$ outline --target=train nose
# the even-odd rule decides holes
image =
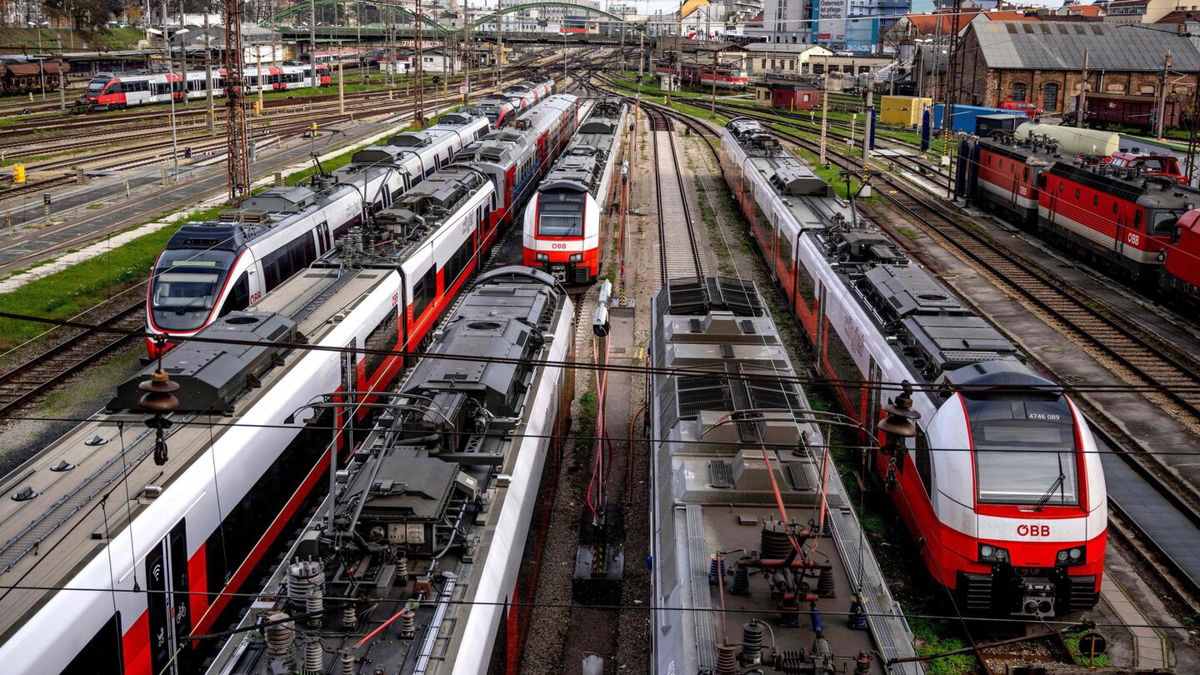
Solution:
[[[1024,615],[1039,618],[1053,614],[1054,606],[1054,586],[1048,579],[1037,577],[1025,577],[1021,579],[1020,586],[1022,593],[1021,608]]]

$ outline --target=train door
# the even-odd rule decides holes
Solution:
[[[188,568],[185,520],[180,520],[165,538],[145,557],[152,669],[154,673],[166,673],[177,675],[183,671],[176,653],[181,640],[190,634],[193,620],[189,613],[188,582]]]
[[[316,227],[318,240],[321,254],[331,249],[332,243],[329,226],[327,221],[323,221]]]

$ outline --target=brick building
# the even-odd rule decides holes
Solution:
[[[1125,25],[1096,22],[1038,22],[972,21],[959,42],[956,62],[959,73],[952,83],[959,103],[994,107],[1007,100],[1032,102],[1053,115],[1071,110],[1072,100],[1082,88],[1085,53],[1088,61],[1088,91],[1151,97],[1159,96],[1165,83],[1168,98],[1178,98],[1188,109],[1200,69],[1200,53],[1197,40],[1179,32],[1176,26]]]

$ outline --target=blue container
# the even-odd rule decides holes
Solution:
[[[959,131],[967,133],[976,133],[976,118],[983,115],[1007,114],[1011,115],[1013,111],[998,108],[955,104],[953,108],[953,119],[950,126],[953,131]],[[945,104],[934,104],[933,109],[933,128],[942,130],[942,121],[944,113]]]

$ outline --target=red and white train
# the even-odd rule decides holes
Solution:
[[[492,132],[459,151],[454,158],[455,164],[465,164],[487,174],[496,187],[496,202],[490,215],[488,234],[489,240],[496,235],[500,227],[512,224],[516,215],[528,200],[530,195],[570,140],[578,125],[579,107],[578,97],[567,94],[555,94],[518,118],[510,127]]]
[[[379,210],[389,208],[398,197],[450,162],[455,152],[487,133],[487,119],[461,111],[445,115],[429,129],[400,133],[383,144],[367,147],[355,153],[350,164],[328,177],[318,177],[308,186],[271,188],[244,201],[237,209],[222,213],[219,221],[187,224],[172,236],[152,268],[146,303],[148,332],[162,336],[163,342],[147,338],[148,353],[152,357],[228,313],[246,308],[331,249],[334,242],[351,228]]]
[[[349,47],[343,47],[301,53],[299,59],[302,63],[309,64],[314,61],[319,65],[335,68],[340,64],[344,67],[355,67],[363,64],[365,59],[369,58],[369,51],[364,49]]]
[[[505,127],[522,112],[553,93],[554,79],[547,77],[519,82],[503,92],[492,93],[475,104],[487,118],[495,130]]]
[[[677,76],[683,84],[698,86],[710,87],[715,83],[719,88],[745,89],[749,84],[749,77],[747,71],[732,66],[722,65],[715,66],[708,64],[684,63],[681,70],[675,64],[670,62],[660,62],[656,67],[657,73]]]
[[[207,76],[204,71],[145,74],[103,73],[91,78],[79,104],[91,110],[104,110],[156,103],[167,103],[173,100],[202,99],[207,97]],[[278,66],[265,66],[261,69],[263,82],[260,87],[258,69],[252,68],[243,74],[246,92],[294,90],[313,86],[312,65],[282,65]],[[220,69],[212,72],[213,96],[224,96],[226,70]],[[316,76],[319,86],[329,85],[331,81],[329,66],[318,64]]]
[[[0,529],[7,528],[4,563],[14,578],[64,590],[4,595],[0,600],[0,657],[9,673],[108,672],[141,675],[196,672],[198,665],[189,636],[208,633],[228,620],[231,597],[253,579],[287,524],[318,485],[331,460],[330,422],[340,423],[344,416],[323,414],[348,389],[363,393],[361,403],[390,384],[404,365],[403,356],[380,354],[380,350],[417,351],[488,251],[484,235],[496,188],[480,170],[453,165],[424,180],[376,219],[371,232],[343,255],[332,253],[243,311],[230,313],[200,333],[202,337],[247,341],[257,346],[190,342],[164,355],[163,366],[182,387],[169,438],[169,457],[161,467],[148,460],[156,443],[141,424],[123,422],[138,411],[140,375],[122,386],[110,407],[115,414],[99,414],[42,452],[22,472],[19,484],[42,496],[13,504],[0,515]],[[91,495],[42,541],[41,555],[13,553],[26,548],[24,531],[30,521],[59,522],[54,494]],[[101,479],[109,493],[126,480],[134,502],[105,503],[95,481]],[[275,342],[313,344],[327,349],[292,349],[271,344]],[[321,427],[306,430],[303,419],[317,415]],[[239,421],[235,426],[219,423],[224,413]],[[96,472],[116,462],[117,473]]]
[[[141,461],[154,451],[154,438],[141,426],[122,422],[138,407],[140,377],[125,383],[110,406],[116,415],[100,414],[45,450],[25,467],[14,489],[29,487],[33,496],[0,514],[0,528],[16,533],[0,550],[24,544],[28,524],[57,503],[37,496],[90,489],[95,470],[69,470],[94,459],[95,447],[124,448],[107,462],[129,460],[130,493],[149,496],[115,513],[116,505],[83,509],[53,531],[55,556],[47,543],[41,554],[0,557],[21,578],[64,590],[0,596],[0,652],[7,673],[108,672],[135,674],[194,672],[199,666],[190,635],[204,634],[226,621],[233,594],[244,588],[329,466],[328,418],[317,432],[296,421],[344,401],[346,388],[363,394],[357,401],[371,403],[404,366],[403,356],[379,351],[417,351],[488,252],[524,185],[535,185],[577,124],[577,97],[554,95],[505,130],[473,144],[479,159],[457,159],[403,194],[341,253],[330,253],[241,312],[231,312],[198,334],[202,337],[227,338],[259,344],[305,342],[332,350],[295,350],[190,342],[163,355],[164,367],[183,385],[169,440],[171,456],[162,467]],[[234,415],[238,425],[213,424],[212,413]],[[55,566],[58,554],[78,556],[78,562]],[[372,352],[346,356],[346,346]],[[337,448],[346,438],[336,433]]]
[[[612,97],[597,101],[576,134],[541,184],[525,210],[523,233],[523,262],[527,266],[545,269],[562,283],[583,284],[594,282],[600,272],[600,240],[602,215],[612,199],[620,147],[626,124],[626,104],[623,98]]]
[[[752,235],[815,352],[820,373],[834,381],[833,392],[852,417],[881,442],[868,467],[886,487],[915,540],[933,581],[951,591],[962,611],[1036,619],[1094,607],[1102,583],[1107,521],[1105,478],[1087,420],[1061,388],[1031,371],[1015,346],[939,281],[910,261],[880,229],[854,216],[823,180],[784,148],[755,120],[732,119],[722,135],[723,166],[734,195],[751,224]],[[883,401],[880,384],[894,388],[910,382],[916,389]]]
[[[1169,301],[1200,302],[1200,242],[1190,229],[1200,215],[1193,212],[1200,206],[1200,190],[1182,184],[1178,163],[1174,157],[1118,152],[1104,162],[1077,156],[1033,142],[1004,138],[964,139],[956,177],[958,193],[975,203],[998,212],[1019,225],[1066,246],[1082,258],[1093,261],[1135,281],[1158,289]]]

